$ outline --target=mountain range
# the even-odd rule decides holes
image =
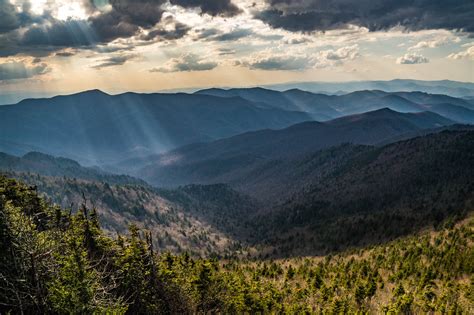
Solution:
[[[474,209],[474,187],[472,182],[474,157],[474,130],[468,126],[447,130],[435,130],[430,134],[381,146],[344,144],[285,159],[271,160],[238,178],[240,184],[189,185],[172,189],[157,189],[145,184],[135,183],[120,183],[112,176],[84,179],[61,176],[46,176],[28,172],[2,170],[9,177],[15,177],[33,186],[55,204],[76,209],[84,203],[96,208],[103,226],[110,235],[124,232],[130,223],[151,231],[159,249],[177,252],[187,250],[199,255],[246,253],[250,255],[281,257],[322,254],[356,246],[363,246],[382,242],[432,226],[437,226],[449,218],[459,220]],[[54,158],[32,153],[20,159],[42,161]],[[36,172],[50,173],[63,170],[71,176],[70,170],[51,166],[52,171],[43,171],[39,167]],[[75,165],[75,174],[88,173],[90,169]],[[73,163],[58,159],[63,164]],[[0,171],[6,164],[0,162]],[[4,160],[12,158],[1,155]],[[29,166],[34,164],[19,161]]]
[[[290,160],[329,147],[347,143],[371,145],[386,141],[406,133],[452,125],[454,122],[431,112],[413,113],[399,113],[389,109],[383,109],[361,114],[348,116],[325,122],[305,122],[280,130],[263,130],[245,133],[237,136],[206,143],[189,145],[158,156],[122,165],[123,166],[144,166],[131,173],[153,184],[160,186],[175,186],[191,183],[214,183],[218,182],[241,183],[243,179],[260,175],[262,169],[268,169],[273,164],[286,160]]]
[[[121,162],[148,157],[194,143],[215,141],[251,131],[266,129],[282,129],[298,123],[310,121],[326,121],[346,116],[386,108],[405,113],[430,111],[458,123],[470,124],[474,122],[474,106],[472,100],[419,92],[407,92],[359,91],[338,96],[312,93],[295,89],[282,92],[258,88],[246,89],[212,89],[199,91],[193,94],[145,94],[129,93],[110,95],[97,90],[45,99],[26,99],[17,104],[0,106],[0,150],[10,154],[21,155],[34,151],[70,158],[87,165],[109,166],[108,170],[121,171],[113,166]]]
[[[159,249],[177,252],[187,250],[197,255],[262,255],[277,256],[312,255],[380,242],[436,225],[453,216],[459,219],[472,210],[473,188],[470,182],[473,158],[474,103],[471,99],[419,92],[386,92],[379,90],[365,90],[339,95],[318,94],[296,89],[278,91],[259,88],[245,89],[208,89],[189,94],[143,94],[129,93],[110,95],[97,90],[46,99],[28,99],[17,104],[0,107],[0,160],[0,171],[32,185],[52,202],[78,212],[80,203],[87,203],[96,209],[107,234],[126,233],[129,223],[151,231]]]
[[[455,97],[469,97],[474,96],[474,84],[471,82],[460,82],[449,80],[437,80],[431,81],[403,79],[396,79],[392,80],[384,81],[379,80],[371,81],[328,82],[300,82],[277,84],[264,86],[268,88],[282,91],[295,88],[317,93],[344,94],[361,90],[380,90],[388,92],[396,92],[400,91],[411,92],[418,91],[428,93],[443,94]]]
[[[204,95],[174,94],[139,94],[129,93],[112,96],[96,90],[67,96],[59,96],[49,99],[29,99],[14,105],[0,107],[0,150],[19,155],[33,150],[74,159],[87,164],[98,164],[121,159],[161,152],[186,144],[231,136],[247,131],[265,128],[280,128],[311,119],[307,113],[285,111],[278,109],[264,108],[241,98],[221,98]]]
[[[433,81],[402,79],[384,81],[380,80],[370,81],[325,82],[292,82],[268,85],[262,86],[265,88],[280,91],[284,91],[292,89],[298,89],[316,93],[339,95],[362,90],[381,90],[387,92],[396,92],[400,91],[411,92],[417,91],[435,94],[443,94],[456,97],[473,99],[474,95],[474,84],[470,82],[463,82],[448,80],[437,80]],[[27,98],[44,98],[53,96],[58,94],[51,91],[22,91],[20,92],[8,92],[0,94],[0,105],[11,104],[16,103]],[[200,88],[185,88],[165,90],[159,90],[163,93],[180,93],[178,92],[192,93],[199,90],[205,89],[205,86]]]
[[[274,107],[287,110],[303,111],[309,113],[315,120],[322,121],[348,115],[372,111],[386,107],[399,112],[412,112],[431,111],[442,114],[451,119],[456,118],[462,123],[474,123],[474,104],[470,100],[439,94],[431,94],[420,92],[386,92],[379,90],[362,90],[340,95],[317,94],[297,89],[293,89],[280,92],[261,88],[243,89],[214,89],[197,91],[195,94],[203,94],[224,97],[241,97],[250,101],[265,104],[269,107]]]

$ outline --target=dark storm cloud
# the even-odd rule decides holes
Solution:
[[[181,38],[187,34],[190,29],[190,27],[186,25],[181,23],[177,23],[174,30],[168,30],[161,28],[151,31],[146,35],[140,38],[143,40],[164,39],[165,40],[175,40]]]
[[[162,25],[156,29],[152,30],[145,35],[141,36],[140,39],[148,41],[156,39],[175,40],[184,37],[188,33],[191,28],[187,25],[182,23],[175,20],[173,16],[168,16],[162,20],[163,27]],[[165,29],[163,26],[171,26]]]
[[[73,20],[61,21],[54,20],[54,23],[50,25],[33,26],[25,32],[20,41],[20,45],[27,46],[52,46],[67,47],[88,46],[96,44],[98,40],[93,31],[92,32],[88,23],[84,21]]]
[[[229,0],[170,0],[171,5],[172,4],[181,6],[185,8],[192,8],[199,7],[202,13],[206,13],[213,16],[218,16],[216,15],[225,16],[233,16],[238,14],[242,11],[238,7]]]
[[[97,1],[83,0],[90,15],[87,20],[72,20],[60,21],[51,16],[47,10],[40,16],[31,15],[29,8],[29,2],[25,2],[22,9],[18,10],[6,0],[0,0],[0,56],[8,56],[22,54],[43,57],[51,54],[61,49],[70,47],[75,48],[94,49],[105,45],[119,38],[127,38],[141,34],[143,30],[151,30],[145,40],[176,39],[181,38],[189,31],[189,27],[182,23],[174,22],[174,29],[166,30],[158,25],[162,19],[163,11],[162,6],[168,0],[111,0],[107,2],[109,9],[104,10],[104,6],[96,6]]]
[[[147,29],[152,29],[160,22],[164,11],[162,5],[168,2],[165,0],[110,0],[109,3],[112,9],[97,15],[91,16],[90,21],[96,34],[102,42],[107,42],[119,38],[126,38],[137,34],[140,28]],[[237,14],[241,11],[229,0],[171,0],[170,3],[187,8],[200,7],[203,13],[213,15],[232,16]],[[157,29],[152,31],[143,38],[149,40],[156,38],[160,38],[168,40],[181,38],[187,33],[189,29],[186,25],[177,23],[175,29],[168,33],[163,29]],[[94,3],[90,2],[91,6]]]
[[[9,0],[0,0],[0,35],[4,35],[10,33],[17,30],[21,27],[28,26],[34,23],[38,24],[42,23],[50,18],[48,11],[40,15],[33,15],[30,11],[30,2],[26,1],[22,5],[20,10],[11,4]]]
[[[0,33],[5,33],[13,30],[19,27],[20,26],[20,22],[18,14],[16,11],[14,6],[10,4],[7,0],[0,0]]]
[[[370,31],[384,30],[401,25],[409,30],[438,29],[460,30],[474,33],[474,1],[470,0],[360,0],[330,0],[326,1],[316,0],[267,0],[270,8],[261,12],[256,12],[254,16],[276,28],[281,28],[292,31],[310,31],[343,28],[348,24],[352,24],[367,27]]]
[[[111,0],[109,3],[112,9],[97,15],[91,16],[90,21],[97,35],[104,43],[119,38],[123,38],[130,37],[136,34],[140,27],[147,29],[154,27],[161,19],[163,12],[162,5],[167,1],[163,0]]]
[[[41,15],[34,15],[30,10],[29,2],[25,2],[20,10],[13,7],[5,0],[0,0],[0,56],[9,56],[19,54],[29,55],[37,57],[44,57],[64,47],[91,47],[97,44],[99,40],[96,35],[89,22],[85,21],[74,20],[60,21],[51,16],[49,11],[45,10]]]

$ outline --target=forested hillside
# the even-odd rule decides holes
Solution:
[[[64,177],[71,178],[106,182],[110,184],[133,184],[146,185],[145,181],[125,175],[118,175],[105,172],[97,168],[90,168],[81,166],[77,161],[65,158],[52,156],[38,152],[30,152],[20,157],[14,156],[0,152],[0,170],[12,172],[31,173],[35,173],[46,176]]]
[[[284,129],[276,130],[260,130],[206,143],[199,143],[179,148],[157,156],[152,156],[145,160],[138,161],[133,163],[136,170],[133,174],[155,185],[162,186],[175,186],[189,184],[230,183],[236,181],[243,181],[241,177],[251,177],[259,174],[258,168],[267,163],[294,158],[302,155],[314,153],[315,151],[346,143],[374,145],[386,140],[409,133],[452,125],[453,121],[433,113],[428,112],[416,113],[401,113],[386,108],[357,115],[347,116],[322,123],[318,122],[306,122],[294,125]]]
[[[43,176],[31,173],[18,173],[6,172],[6,176],[18,179],[35,187],[41,195],[51,202],[76,213],[83,204],[95,209],[99,220],[105,233],[110,236],[127,233],[130,224],[135,224],[138,228],[148,230],[155,243],[156,250],[166,250],[172,252],[182,252],[187,251],[196,256],[208,256],[213,254],[226,255],[239,254],[238,249],[242,247],[239,235],[246,235],[242,229],[244,222],[241,216],[247,216],[253,206],[252,202],[224,185],[204,186],[191,186],[172,191],[157,190],[149,186],[137,185],[119,185],[111,183],[62,177]]]
[[[0,313],[112,313],[116,314],[159,313],[274,313],[353,313],[358,312],[383,313],[472,313],[474,309],[474,285],[472,281],[474,270],[474,223],[471,218],[456,225],[449,221],[439,225],[438,231],[427,231],[420,235],[398,240],[385,245],[324,257],[257,261],[197,259],[185,254],[178,256],[165,253],[157,253],[149,233],[131,226],[129,234],[112,239],[103,234],[95,210],[83,206],[77,214],[51,206],[38,197],[34,189],[1,176],[0,184]]]
[[[286,201],[279,210],[265,213],[255,224],[267,238],[266,244],[272,244],[275,248],[273,254],[294,255],[308,255],[340,250],[348,246],[359,246],[382,242],[403,235],[409,234],[424,228],[436,226],[448,218],[459,219],[474,209],[474,131],[445,131],[440,133],[399,142],[379,148],[356,150],[352,157],[313,181],[310,180]],[[320,159],[321,155],[316,153],[315,160]]]
[[[126,232],[129,224],[134,223],[140,228],[150,230],[157,249],[178,252],[189,251],[196,255],[249,255],[257,257],[283,257],[327,254],[349,248],[381,243],[428,228],[436,227],[447,219],[459,220],[474,209],[473,165],[474,161],[474,131],[460,129],[423,136],[380,147],[345,144],[287,160],[277,160],[263,163],[238,181],[231,183],[234,187],[223,184],[185,186],[174,189],[157,189],[147,185],[120,184],[63,177],[51,177],[28,173],[9,173],[9,177],[16,177],[34,186],[52,202],[76,211],[83,202],[97,209],[99,219],[108,235]]]

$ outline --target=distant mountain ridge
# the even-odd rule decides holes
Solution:
[[[417,91],[436,94],[443,94],[455,97],[466,98],[470,98],[474,97],[474,83],[448,80],[436,80],[432,81],[403,79],[395,79],[393,80],[356,81],[334,82],[290,82],[277,84],[261,85],[263,88],[281,91],[296,89],[304,90],[309,92],[316,93],[341,95],[360,90],[382,90],[388,92],[396,92],[400,91],[413,92]],[[17,103],[24,99],[31,98],[41,98],[50,97],[62,93],[42,91],[38,92],[22,91],[18,93],[2,93],[0,96],[0,105]],[[201,90],[209,89],[206,87],[195,87],[193,88],[181,88],[162,90],[157,90],[158,93],[192,93]],[[243,87],[248,89],[254,87]],[[227,89],[229,87],[220,87]]]
[[[225,98],[203,95],[177,94],[145,94],[127,93],[113,96],[96,90],[71,95],[54,97],[49,99],[33,99],[25,100],[15,105],[0,106],[0,150],[17,155],[25,155],[25,148],[34,147],[34,150],[58,156],[63,156],[89,164],[97,164],[165,151],[179,146],[196,142],[209,141],[263,128],[283,128],[293,124],[312,119],[307,113],[268,108],[263,108],[257,104],[238,97]]]
[[[221,182],[230,183],[235,181],[240,182],[242,177],[250,176],[255,170],[270,161],[289,159],[311,153],[315,151],[345,143],[364,144],[376,144],[385,140],[405,133],[447,126],[455,123],[450,120],[431,112],[415,113],[399,113],[386,108],[375,111],[341,118],[323,123],[319,122],[308,122],[297,124],[281,130],[261,130],[211,142],[186,146],[155,157],[142,161],[144,167],[136,172],[136,176],[143,178],[155,185],[174,186],[193,183],[204,184]]]
[[[463,82],[448,80],[436,80],[432,81],[401,79],[395,79],[386,81],[379,80],[371,81],[328,82],[293,82],[269,85],[265,85],[264,87],[281,91],[296,88],[316,93],[327,93],[344,94],[360,90],[382,90],[388,92],[406,91],[411,92],[418,91],[427,93],[444,94],[456,97],[463,97],[474,96],[474,83],[470,82]]]
[[[372,111],[386,107],[399,112],[413,112],[432,111],[460,123],[474,123],[474,103],[468,100],[439,94],[431,94],[420,92],[387,92],[380,90],[361,90],[341,95],[316,94],[298,89],[292,89],[279,92],[262,88],[234,89],[223,90],[214,88],[198,91],[194,93],[226,97],[234,97],[238,96],[253,102],[260,102],[270,108],[304,111],[311,115],[314,120],[323,121],[349,115]]]
[[[93,90],[71,95],[59,96],[48,99],[27,99],[15,105],[0,106],[0,151],[19,156],[34,151],[70,158],[84,165],[100,165],[111,171],[121,171],[131,163],[139,166],[151,156],[191,144],[210,142],[253,131],[269,129],[282,129],[302,122],[313,121],[328,121],[346,116],[379,110],[386,108],[403,113],[418,113],[428,111],[439,114],[456,123],[474,124],[474,101],[443,95],[418,92],[396,92],[390,93],[379,90],[363,90],[338,96],[312,93],[296,89],[281,92],[262,88],[245,89],[211,89],[199,91],[193,94],[148,94],[128,93],[109,95],[98,90]]]

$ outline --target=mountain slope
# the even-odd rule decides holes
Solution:
[[[195,183],[233,182],[253,171],[263,163],[273,160],[287,159],[339,144],[350,142],[360,144],[375,144],[389,138],[409,132],[452,124],[452,121],[432,113],[401,114],[387,109],[338,119],[323,123],[315,122],[309,122],[298,124],[282,130],[265,130],[247,133],[229,138],[202,144],[196,144],[177,149],[145,161],[146,165],[135,174],[153,184],[168,186]]]
[[[474,110],[467,109],[466,107],[447,103],[440,103],[436,104],[425,105],[426,110],[435,112],[445,117],[458,122],[466,124],[474,124]]]
[[[111,96],[96,90],[72,95],[54,97],[50,99],[35,99],[25,100],[15,105],[0,106],[0,149],[12,154],[21,155],[27,153],[22,151],[23,147],[33,146],[35,150],[58,156],[63,156],[88,164],[102,164],[113,161],[162,152],[176,147],[195,142],[209,141],[238,134],[247,131],[265,128],[280,128],[311,119],[307,113],[292,112],[271,108],[262,108],[251,102],[238,97],[230,98],[222,98],[204,95],[174,94],[142,94],[128,93]]]
[[[149,186],[135,185],[118,185],[90,180],[73,179],[64,177],[44,176],[32,173],[4,172],[0,175],[18,179],[30,185],[49,201],[64,208],[70,209],[74,212],[78,212],[83,204],[96,210],[101,225],[108,235],[126,234],[131,223],[140,228],[150,232],[158,250],[165,251],[180,252],[187,251],[195,255],[209,255],[215,253],[232,255],[235,249],[245,244],[243,235],[247,234],[241,220],[242,216],[247,216],[250,211],[254,209],[254,205],[252,201],[224,185],[202,186],[185,187],[175,191],[158,191]]]
[[[474,135],[474,131],[445,131],[440,133],[399,142],[379,148],[361,150],[319,179],[309,183],[287,201],[281,209],[256,221],[256,226],[261,226],[263,234],[267,233],[268,242],[275,245],[279,253],[304,255],[320,251],[337,250],[344,246],[359,246],[404,235],[428,226],[436,226],[449,217],[462,217],[467,213],[474,210]]]
[[[3,171],[29,173],[35,173],[46,176],[64,177],[107,182],[110,184],[134,184],[147,185],[144,181],[129,176],[112,174],[93,168],[82,167],[79,163],[73,160],[59,157],[55,157],[37,152],[30,152],[21,157],[12,156],[2,152],[0,152],[0,170]]]
[[[400,313],[450,313],[471,314],[474,309],[472,294],[474,223],[472,218],[454,225],[452,221],[445,221],[442,231],[431,230],[386,244],[324,257],[311,257],[280,260],[216,259],[190,257],[188,253],[178,256],[167,253],[156,252],[149,233],[132,226],[129,234],[115,238],[107,237],[101,228],[94,210],[84,207],[76,214],[46,204],[32,188],[0,176],[0,271],[0,313],[96,313],[125,314],[268,313]]]

